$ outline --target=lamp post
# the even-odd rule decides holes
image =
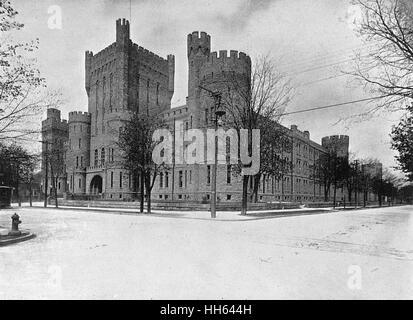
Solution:
[[[38,142],[40,142],[46,145],[45,158],[45,183],[44,192],[45,196],[44,201],[44,205],[45,209],[47,206],[47,202],[48,186],[48,145],[53,143],[46,141],[41,140]],[[57,199],[56,200],[57,202]]]
[[[216,134],[215,134],[214,139],[214,160],[212,176],[212,185],[211,214],[211,218],[216,218],[216,213],[217,191],[217,181],[218,149],[218,138]],[[215,132],[218,128],[218,122],[226,113],[221,107],[222,94],[219,92],[210,90],[201,86],[198,87],[203,90],[204,90],[210,94],[214,100],[214,113],[215,117],[214,120],[214,124]]]

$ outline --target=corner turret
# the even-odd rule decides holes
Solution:
[[[124,45],[128,43],[130,38],[130,28],[129,21],[125,19],[118,19],[116,22],[116,43],[121,44],[119,45]]]

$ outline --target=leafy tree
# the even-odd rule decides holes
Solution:
[[[322,153],[316,161],[314,165],[314,172],[315,178],[320,181],[323,185],[324,191],[324,200],[327,201],[329,200],[331,192],[331,188],[333,188],[333,205],[336,206],[336,196],[338,188],[345,185],[348,178],[349,172],[349,168],[348,157],[339,156],[336,152],[332,151],[326,153]]]
[[[19,145],[14,144],[8,145],[0,144],[0,157],[5,164],[6,162],[6,169],[9,175],[8,181],[10,185],[15,188],[15,193],[17,201],[21,206],[21,201],[20,197],[19,188],[22,182],[25,183],[33,181],[33,173],[38,163],[38,157],[30,153],[23,147]]]
[[[397,195],[399,199],[400,199],[402,203],[408,203],[413,204],[413,184],[408,184],[399,188]]]
[[[397,126],[393,127],[391,135],[392,141],[392,148],[399,152],[395,159],[398,161],[399,167],[404,173],[406,173],[409,180],[413,182],[413,106],[408,107],[408,113],[402,118]]]

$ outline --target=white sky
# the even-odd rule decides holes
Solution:
[[[213,51],[224,49],[244,51],[252,57],[269,54],[278,59],[280,69],[290,75],[296,90],[296,95],[287,112],[359,99],[372,96],[351,84],[348,77],[340,75],[340,71],[350,67],[349,61],[354,50],[360,49],[362,45],[354,34],[352,22],[357,15],[357,10],[346,0],[233,0],[229,1],[215,0],[132,0],[131,13],[129,9],[129,0],[76,0],[72,1],[44,0],[11,0],[19,13],[20,21],[25,23],[25,38],[40,38],[38,58],[42,74],[46,79],[51,88],[61,88],[68,102],[62,109],[63,116],[67,119],[67,112],[75,110],[87,111],[87,98],[84,86],[84,51],[91,50],[95,53],[115,41],[115,19],[131,17],[131,35],[132,41],[164,57],[171,53],[175,55],[176,64],[174,106],[184,104],[187,93],[187,71],[186,36],[193,31],[205,31],[211,35]],[[347,121],[336,123],[341,119],[366,110],[374,105],[359,104],[288,116],[283,119],[284,125],[297,124],[300,130],[309,130],[313,140],[320,142],[322,136],[337,134],[350,135],[350,149],[360,157],[377,157],[387,166],[394,166],[394,151],[390,151],[390,140],[389,135],[392,125],[397,123],[399,114],[386,114],[363,122]],[[58,5],[62,10],[62,29],[48,29],[48,7]],[[328,80],[317,81],[332,77]]]

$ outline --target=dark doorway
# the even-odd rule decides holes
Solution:
[[[93,178],[90,185],[90,193],[93,194],[101,194],[102,192],[102,187],[103,181],[101,176],[98,175],[94,177]]]

